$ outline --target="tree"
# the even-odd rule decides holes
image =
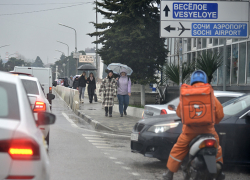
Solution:
[[[160,14],[156,4],[151,0],[103,0],[103,2],[97,2],[97,11],[110,21],[98,24],[93,23],[95,27],[103,31],[88,34],[91,36],[100,36],[99,40],[93,42],[97,44],[101,43],[104,46],[96,52],[102,57],[105,65],[112,63],[121,63],[127,65],[133,69],[132,80],[144,85],[150,83],[155,83],[157,79],[155,75],[156,70],[159,70],[164,63],[167,56],[167,51],[164,44],[165,40],[159,37],[159,31]],[[158,4],[161,1],[157,0]]]
[[[37,56],[35,62],[31,65],[34,67],[44,67],[44,63],[43,62],[40,58],[41,57]]]
[[[12,57],[5,63],[5,70],[8,71],[14,70],[15,65],[16,66],[20,66],[25,65],[25,64],[24,60],[19,59]]]
[[[209,52],[203,52],[201,55],[200,53],[196,61],[196,69],[199,69],[203,71],[207,74],[208,79],[208,83],[212,83],[211,82],[213,78],[213,74],[223,63],[223,58],[220,54],[211,52],[207,51]]]
[[[180,77],[180,70],[179,65],[171,64],[166,64],[166,69],[164,71],[165,74],[168,79],[172,81],[178,85],[180,84],[179,79],[180,81],[179,75]],[[187,80],[190,75],[194,70],[195,68],[193,67],[195,67],[193,63],[183,63],[182,70],[182,82],[183,84],[185,80]]]

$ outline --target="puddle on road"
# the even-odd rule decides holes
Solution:
[[[68,116],[78,127],[82,128],[89,129],[93,130],[92,126],[89,124],[84,120],[78,116],[74,114],[68,114]]]

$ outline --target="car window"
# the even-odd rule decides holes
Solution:
[[[217,97],[217,98],[220,102],[222,104],[236,97]]]
[[[30,80],[22,79],[22,82],[26,91],[27,94],[32,94],[39,95],[39,91],[37,86],[37,82],[35,81]]]
[[[9,119],[20,120],[20,114],[19,110],[17,94],[16,89],[16,85],[8,83],[2,82],[0,82],[0,119]]]
[[[223,104],[224,108],[223,107],[224,114],[229,115],[233,115],[237,114],[242,111],[250,107],[250,95],[245,95],[243,96],[242,96],[238,98],[233,99],[230,101]]]

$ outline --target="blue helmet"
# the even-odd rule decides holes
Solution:
[[[207,83],[207,76],[205,72],[201,70],[196,70],[196,71],[192,73],[191,78],[191,85],[192,85],[197,82],[200,82]]]

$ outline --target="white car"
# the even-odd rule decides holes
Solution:
[[[40,84],[40,83],[36,77],[24,76],[19,76],[19,77],[21,80],[25,89],[31,105],[31,110],[32,108],[36,121],[37,119],[37,113],[40,112],[51,112],[51,105],[45,95]],[[50,126],[48,125],[41,125],[39,127],[44,135],[46,141],[49,146],[49,134]]]
[[[176,98],[166,104],[158,105],[153,105],[155,104],[149,105],[145,105],[144,110],[142,117],[143,118],[148,118],[154,116],[168,114],[174,114],[177,112],[168,109],[168,105],[173,105],[176,107],[178,106],[179,102],[179,97]],[[244,94],[244,93],[235,92],[223,91],[214,91],[214,94],[221,103],[221,104],[233,98],[238,97]]]
[[[55,121],[55,115],[45,112],[39,113],[37,123],[35,120],[31,108],[27,108],[30,104],[20,78],[4,72],[0,72],[0,143],[0,179],[12,179],[25,180],[29,179],[42,180],[49,180],[50,172],[49,161],[42,132],[36,127],[39,125],[44,124],[53,124]]]

